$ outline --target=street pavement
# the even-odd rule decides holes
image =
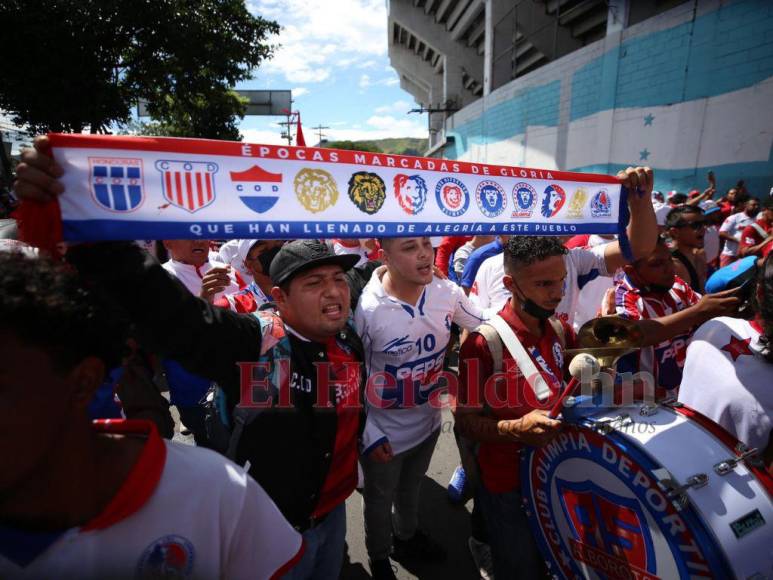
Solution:
[[[452,474],[459,462],[459,456],[452,429],[453,421],[449,410],[444,408],[440,436],[428,471],[422,485],[420,500],[420,527],[426,531],[448,551],[448,557],[445,562],[433,564],[417,562],[393,562],[399,580],[415,579],[428,580],[440,579],[453,580],[475,580],[479,577],[472,560],[467,545],[470,529],[470,519],[471,501],[464,505],[453,505],[449,502],[446,489]],[[341,577],[345,580],[365,580],[370,578],[364,539],[362,508],[362,496],[357,492],[346,501],[347,517],[347,540],[348,552]]]
[[[469,514],[472,506],[470,501],[465,505],[453,505],[449,502],[446,488],[454,470],[459,463],[459,456],[452,428],[453,420],[450,412],[447,408],[442,411],[441,433],[428,471],[423,481],[420,499],[420,526],[448,551],[448,559],[443,563],[393,562],[398,580],[418,579],[423,580],[477,580],[479,576],[472,561],[467,544],[470,530]],[[371,578],[365,546],[362,510],[362,495],[356,491],[346,502],[347,516],[347,553],[341,576],[341,580],[367,580]],[[174,440],[193,445],[192,435],[181,435],[179,417],[176,408],[172,406],[171,411],[176,424]]]

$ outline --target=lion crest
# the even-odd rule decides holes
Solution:
[[[583,209],[587,200],[587,192],[584,188],[580,187],[575,192],[569,204],[567,212],[567,217],[577,219],[583,217]]]
[[[351,177],[348,184],[348,194],[352,202],[363,212],[370,215],[374,214],[380,210],[385,200],[386,194],[384,181],[377,174],[368,172],[356,172]]]
[[[304,208],[313,213],[318,213],[332,206],[337,202],[339,194],[335,181],[331,174],[326,171],[319,169],[304,168],[298,172],[294,179],[294,187],[297,198]]]

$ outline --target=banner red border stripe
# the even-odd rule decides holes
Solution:
[[[394,169],[408,171],[429,171],[439,173],[462,173],[494,178],[535,179],[558,181],[579,181],[620,185],[620,180],[608,175],[508,166],[481,164],[444,159],[370,153],[366,152],[332,149],[271,145],[212,140],[160,137],[111,136],[50,133],[49,137],[52,147],[91,148],[114,150],[133,150],[205,155],[232,156],[236,157],[278,159],[289,161],[305,161],[315,164],[319,162],[372,166],[368,163],[363,164],[356,161],[355,155],[366,155],[368,159],[377,158],[384,169]],[[458,166],[458,171],[439,170],[440,163]],[[324,158],[320,162],[313,159],[314,153],[318,153]],[[550,173],[551,178],[535,176],[531,172],[538,174]],[[336,153],[337,161],[328,161],[331,153]],[[395,166],[388,165],[386,159],[394,159]],[[429,161],[436,165],[433,170],[426,166]],[[250,155],[243,154],[245,146],[250,148]],[[420,168],[414,166],[417,162],[421,164]],[[517,174],[522,171],[528,173],[524,175]]]

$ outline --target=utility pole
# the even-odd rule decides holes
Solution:
[[[323,140],[323,139],[326,135],[323,134],[323,130],[331,128],[327,126],[322,126],[321,124],[317,126],[312,128],[312,129],[316,131],[318,136],[318,143],[321,144]]]
[[[281,126],[285,127],[281,134],[281,138],[287,139],[288,146],[291,146],[293,142],[293,136],[291,126],[296,124],[295,117],[297,113],[292,113],[292,104],[295,102],[292,98],[290,101],[290,109],[284,109],[283,111],[286,115],[286,121],[281,122],[277,123]]]

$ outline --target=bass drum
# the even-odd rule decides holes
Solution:
[[[722,428],[699,413],[677,403],[641,404],[581,412],[578,406],[565,410],[565,429],[548,447],[525,449],[522,453],[521,475],[524,503],[535,537],[553,575],[560,578],[627,579],[722,578],[759,579],[773,577],[773,479],[762,469],[758,459]]]

